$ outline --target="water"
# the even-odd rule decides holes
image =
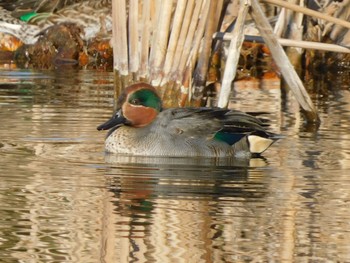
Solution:
[[[292,95],[282,94],[278,84],[270,82],[264,89],[251,88],[244,83],[237,84],[230,107],[248,111],[263,111],[270,122],[272,131],[283,134],[285,138],[272,146],[262,158],[245,161],[216,159],[149,158],[105,155],[103,151],[104,132],[97,132],[96,127],[110,116],[113,106],[113,74],[108,72],[88,71],[12,71],[0,71],[0,240],[1,262],[350,262],[350,86],[345,82],[335,87],[334,82],[314,83],[309,90],[319,111],[322,123],[319,127],[304,124]]]

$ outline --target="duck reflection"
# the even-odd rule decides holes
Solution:
[[[226,236],[230,231],[234,236],[242,234],[233,233],[234,224],[242,225],[242,212],[251,218],[253,212],[246,208],[243,203],[262,199],[266,195],[262,176],[256,175],[250,176],[257,166],[265,166],[266,162],[263,158],[253,159],[170,158],[135,157],[115,155],[106,155],[106,160],[110,165],[106,173],[107,187],[113,195],[113,213],[116,217],[116,230],[119,235],[118,242],[120,247],[129,249],[121,251],[121,256],[125,261],[133,259],[140,260],[146,255],[147,260],[163,258],[167,260],[172,259],[176,262],[198,262],[209,253],[213,253],[216,248],[212,246],[215,241],[226,245]],[[225,249],[220,249],[217,260],[220,258],[220,252],[224,253]],[[174,254],[170,251],[180,251]],[[232,220],[236,221],[232,226]],[[227,217],[228,221],[222,220]]]

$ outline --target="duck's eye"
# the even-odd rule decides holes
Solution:
[[[132,99],[131,99],[130,103],[134,105],[141,105],[141,100],[136,98]]]

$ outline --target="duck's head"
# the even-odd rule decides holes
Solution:
[[[161,100],[154,87],[146,83],[139,83],[129,86],[124,89],[117,102],[117,108],[116,112],[111,119],[97,127],[98,130],[107,130],[114,127],[118,127],[123,124],[132,126],[137,128],[146,126],[152,122],[156,118],[158,114],[162,109]]]

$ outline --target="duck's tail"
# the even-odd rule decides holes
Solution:
[[[258,134],[249,134],[241,138],[239,141],[232,145],[236,154],[238,155],[241,153],[249,153],[254,156],[260,155],[261,154],[270,147],[273,143],[282,138],[282,136],[275,134],[271,133],[267,133],[262,136]]]

